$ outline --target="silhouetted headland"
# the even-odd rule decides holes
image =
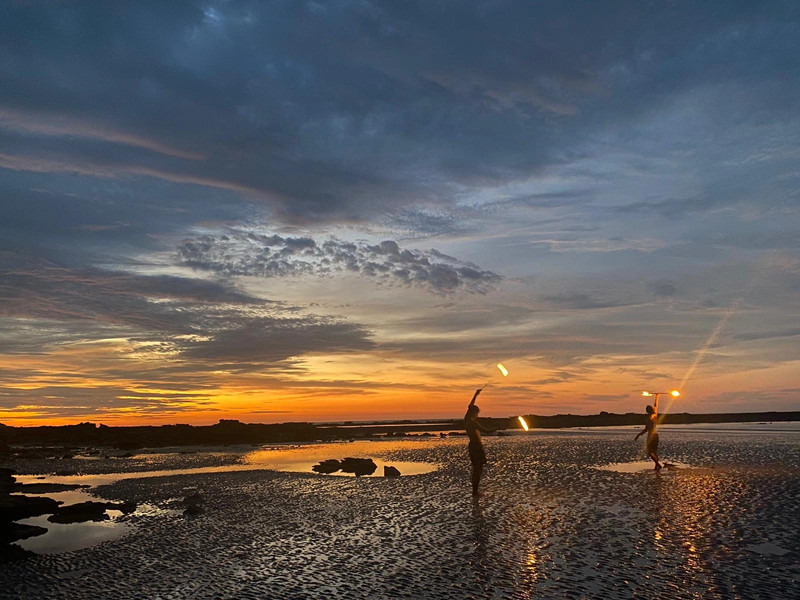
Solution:
[[[53,426],[17,427],[0,424],[0,454],[9,453],[10,446],[51,445],[67,445],[98,446],[132,450],[137,448],[194,445],[218,445],[308,442],[400,436],[412,433],[429,433],[463,430],[463,420],[440,420],[428,422],[364,423],[333,424],[298,422],[275,424],[243,423],[237,420],[221,419],[218,423],[210,426],[174,425],[117,427],[87,422],[74,425]],[[642,424],[642,415],[638,413],[619,414],[603,412],[595,415],[558,414],[550,416],[523,415],[532,429],[547,429],[581,427],[631,426]],[[704,414],[676,413],[664,415],[662,424],[678,424],[780,422],[800,421],[800,411],[778,412],[726,413]],[[516,416],[504,418],[488,418],[483,419],[492,429],[505,430],[521,429]]]

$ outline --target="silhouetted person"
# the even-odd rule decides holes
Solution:
[[[662,468],[658,455],[659,435],[657,431],[658,405],[658,393],[655,397],[654,406],[647,405],[646,410],[648,416],[648,420],[643,430],[637,434],[636,439],[645,433],[647,433],[646,451],[648,455],[655,463],[654,469],[658,470]]]
[[[487,461],[481,437],[481,432],[489,434],[494,431],[484,427],[479,423],[478,417],[479,409],[475,402],[482,389],[477,389],[469,405],[464,418],[465,428],[470,441],[468,447],[471,464],[471,472],[472,492],[473,496],[479,496],[478,486],[482,475],[483,468]]]

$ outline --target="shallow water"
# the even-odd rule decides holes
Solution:
[[[120,480],[93,490],[104,498],[142,502],[163,509],[193,489],[206,497],[205,513],[192,519],[157,513],[129,516],[132,529],[126,536],[74,552],[51,554],[4,566],[0,573],[0,586],[13,598],[232,598],[454,598],[791,598],[800,579],[800,436],[796,433],[663,431],[660,449],[664,460],[690,466],[670,473],[624,473],[596,468],[603,465],[644,462],[644,443],[633,441],[634,431],[616,432],[551,432],[486,439],[489,462],[482,487],[487,494],[474,502],[470,495],[466,439],[392,442],[372,442],[383,460],[421,462],[440,465],[434,472],[400,479],[331,477],[260,470],[234,470]],[[326,458],[349,456],[342,444]]]
[[[61,476],[19,475],[16,480],[21,483],[55,483],[78,484],[90,487],[36,495],[51,498],[66,505],[96,500],[93,489],[102,485],[110,485],[124,479],[132,479],[258,470],[271,470],[287,472],[313,473],[311,466],[328,458],[342,459],[347,456],[372,457],[379,453],[385,453],[403,446],[392,442],[342,442],[338,443],[272,447],[245,453],[242,458],[242,464],[176,469],[169,469],[130,473],[109,473],[85,475]],[[19,523],[47,528],[47,533],[17,542],[20,547],[36,553],[59,553],[82,549],[126,535],[131,531],[130,519],[123,518],[121,511],[107,510],[108,520],[99,522],[87,522],[63,524],[48,522],[49,514],[25,519]],[[436,469],[436,465],[431,463],[404,461],[385,461],[379,458],[373,458],[377,468],[374,474],[365,477],[383,477],[383,466],[392,465],[399,469],[402,476],[417,475],[428,473]],[[155,460],[152,464],[165,465],[174,453],[150,453],[142,455]],[[151,513],[159,510],[150,505],[138,506],[134,516]],[[350,473],[337,472],[329,475],[316,474],[322,477],[356,477]],[[173,515],[181,514],[179,510],[172,510]],[[220,454],[211,452],[212,457]]]

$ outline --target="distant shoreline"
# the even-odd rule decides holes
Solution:
[[[307,442],[394,437],[414,433],[432,434],[463,429],[462,419],[425,421],[421,420],[357,422],[257,424],[221,419],[219,423],[207,426],[173,425],[117,427],[91,423],[57,426],[16,427],[0,424],[0,456],[11,454],[11,446],[100,446],[127,449],[150,447]],[[644,421],[643,413],[627,413],[621,414],[601,412],[595,415],[523,415],[531,429],[544,429],[581,428],[642,425]],[[800,411],[695,414],[677,413],[664,415],[663,424],[691,424],[785,422],[800,421]],[[482,419],[488,427],[500,430],[521,429],[516,417]]]

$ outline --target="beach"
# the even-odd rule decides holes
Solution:
[[[237,448],[215,453],[160,453],[151,470],[207,468],[220,470],[138,478],[130,474],[112,483],[89,488],[91,494],[108,500],[136,502],[139,510],[113,519],[120,535],[78,550],[42,554],[0,566],[0,587],[7,598],[65,599],[130,598],[176,599],[235,598],[790,598],[796,591],[800,573],[800,433],[779,427],[731,426],[727,428],[662,430],[662,458],[681,467],[655,473],[644,464],[643,445],[633,442],[634,428],[550,431],[485,439],[489,462],[482,484],[484,497],[471,498],[466,439],[457,437],[292,446],[265,451],[287,458],[251,462],[253,449]],[[365,456],[397,464],[421,463],[428,472],[396,478],[326,475],[277,469],[320,457]],[[195,492],[203,497],[203,511],[195,516],[184,515],[179,500]],[[87,461],[95,474],[111,469],[111,461]]]

